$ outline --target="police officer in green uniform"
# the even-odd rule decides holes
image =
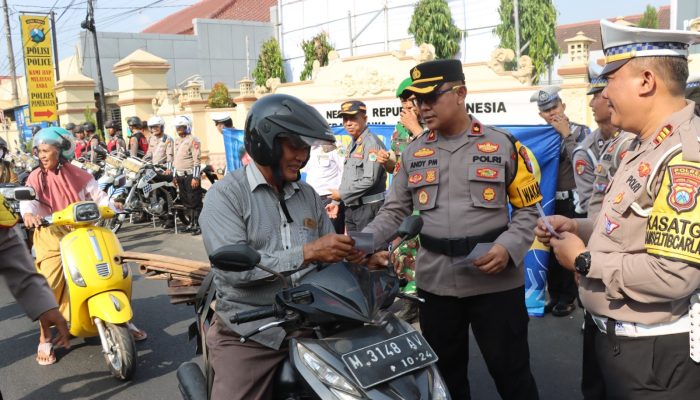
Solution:
[[[374,234],[376,249],[386,245],[405,216],[417,209],[424,221],[416,263],[416,281],[419,295],[426,301],[420,304],[419,318],[422,332],[439,357],[438,366],[454,399],[470,399],[467,365],[469,361],[469,331],[471,327],[501,397],[505,399],[538,399],[537,387],[530,370],[527,336],[528,315],[525,305],[523,260],[533,240],[532,232],[537,218],[535,204],[541,200],[539,184],[533,173],[531,153],[507,132],[483,124],[465,112],[466,84],[461,62],[457,60],[439,60],[419,64],[411,70],[412,85],[405,89],[415,93],[415,100],[429,132],[406,146],[394,177],[386,202],[374,220],[363,230]],[[489,250],[472,262],[463,261],[479,243],[490,244]],[[367,264],[375,265],[383,252],[371,257]],[[508,202],[512,207],[512,216],[508,211]]]
[[[533,93],[530,99],[531,102],[537,102],[540,117],[553,127],[561,137],[561,146],[555,198],[555,213],[571,217],[575,217],[578,202],[576,198],[576,182],[574,177],[573,152],[577,145],[590,134],[590,130],[587,126],[571,122],[565,113],[566,107],[557,93],[562,89],[557,86],[547,86]],[[545,312],[552,312],[552,315],[560,317],[569,315],[575,308],[574,302],[577,290],[573,274],[560,266],[554,257],[550,257],[547,278],[547,284],[549,295],[549,300],[545,307]]]
[[[374,217],[383,203],[387,177],[385,169],[377,160],[379,151],[385,149],[383,142],[373,133],[369,131],[367,124],[366,105],[359,101],[352,100],[342,103],[340,114],[343,119],[343,127],[353,139],[347,149],[342,179],[339,194],[346,207],[345,216],[346,230],[351,231],[358,231],[364,228]]]

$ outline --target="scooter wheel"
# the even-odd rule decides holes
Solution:
[[[133,337],[125,324],[119,324],[105,323],[105,332],[107,347],[111,350],[105,356],[110,371],[115,378],[126,381],[132,379],[137,363],[137,355],[136,348]]]

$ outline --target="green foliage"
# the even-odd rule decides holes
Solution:
[[[310,40],[306,40],[302,41],[301,46],[303,50],[305,59],[304,62],[304,68],[301,73],[300,80],[303,81],[311,78],[313,67],[313,61],[318,60],[321,66],[326,66],[328,63],[328,53],[334,49],[334,46],[328,42],[326,32],[321,32]]]
[[[281,82],[286,82],[283,66],[281,51],[276,38],[272,38],[265,42],[264,42],[255,68],[252,73],[257,85],[260,86],[265,86],[267,78],[279,78]]]
[[[520,29],[520,43],[521,47],[530,42],[520,55],[528,55],[533,60],[533,84],[537,83],[540,75],[546,71],[552,64],[554,60],[560,53],[555,34],[556,22],[556,10],[551,0],[519,0]],[[512,49],[517,54],[515,46],[515,24],[512,0],[501,0],[498,10],[501,22],[493,31],[500,39],[499,47]]]
[[[228,89],[226,85],[222,82],[218,82],[214,84],[208,97],[208,104],[210,108],[224,108],[233,107],[234,103],[233,99],[230,97]]]
[[[413,15],[408,30],[410,34],[414,35],[416,44],[428,43],[434,45],[437,59],[448,59],[454,57],[460,49],[460,41],[462,37],[462,33],[459,28],[455,26],[449,7],[446,0],[419,0],[415,6]]]
[[[643,28],[658,29],[659,22],[658,21],[658,16],[657,11],[652,5],[647,5],[647,6],[638,24],[638,27]]]
[[[92,122],[96,127],[98,126],[95,115],[89,106],[86,106],[86,108],[83,114],[84,116],[84,123],[87,122]],[[104,141],[104,137],[102,132],[100,128],[96,128],[96,133],[100,139],[100,141]]]

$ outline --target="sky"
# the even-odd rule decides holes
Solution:
[[[47,12],[52,9],[56,14],[57,37],[59,58],[62,59],[69,56],[75,52],[75,47],[79,42],[80,24],[84,19],[87,12],[87,0],[8,0],[13,46],[16,60],[17,74],[22,75],[23,71],[20,34],[19,29],[19,12]],[[139,32],[151,24],[185,7],[198,2],[198,0],[94,0],[96,27],[98,31]],[[625,15],[642,14],[647,4],[658,7],[670,4],[670,0],[553,0],[558,12],[558,24],[564,24]],[[4,22],[0,21],[3,28],[2,34],[3,38],[0,42],[0,75],[9,75],[9,66],[6,43],[4,39]]]

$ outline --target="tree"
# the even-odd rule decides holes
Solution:
[[[647,5],[647,6],[638,24],[638,27],[643,28],[658,29],[658,17],[656,9],[652,5]]]
[[[303,50],[305,59],[304,62],[304,68],[301,73],[300,80],[303,81],[309,79],[312,74],[314,61],[318,61],[321,66],[326,66],[328,63],[328,53],[334,49],[334,46],[328,42],[326,32],[321,32],[310,40],[306,40],[302,41],[301,46]]]
[[[416,44],[428,43],[434,45],[437,59],[448,59],[456,55],[460,48],[461,32],[459,28],[454,24],[447,1],[443,0],[419,0],[415,7],[408,30],[410,34],[414,35]]]
[[[231,107],[235,104],[233,100],[230,96],[227,86],[223,82],[218,82],[214,84],[208,97],[208,104],[210,108],[224,108]]]
[[[263,43],[261,51],[255,68],[253,71],[253,76],[258,86],[265,86],[267,79],[272,78],[279,78],[281,82],[286,82],[283,66],[281,51],[276,38],[271,38],[271,39]]]
[[[520,55],[528,55],[532,60],[534,69],[533,74],[533,83],[537,83],[540,75],[546,71],[552,64],[554,60],[560,53],[555,34],[556,24],[556,10],[551,0],[519,0],[520,32],[520,42],[522,50]],[[515,46],[515,26],[513,0],[501,0],[498,10],[501,22],[493,31],[500,39],[500,47],[512,49],[517,54]]]

